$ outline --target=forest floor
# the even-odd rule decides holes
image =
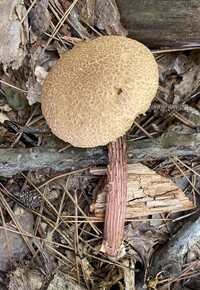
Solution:
[[[127,32],[120,22],[120,15],[114,0],[107,1],[79,0],[70,1],[60,0],[2,0],[0,4],[1,11],[0,36],[0,220],[0,290],[75,289],[124,289],[128,290],[157,289],[200,289],[200,219],[199,215],[200,165],[200,89],[200,51],[195,49],[170,51],[157,49],[154,53],[159,69],[159,89],[146,115],[138,117],[126,136],[128,147],[127,202],[124,235],[125,255],[119,259],[111,260],[102,249],[104,215],[108,190],[106,168],[108,160],[106,147],[79,150],[60,140],[52,134],[41,112],[40,97],[43,82],[49,71],[63,53],[82,41],[91,39],[104,35],[118,35],[127,36]]]

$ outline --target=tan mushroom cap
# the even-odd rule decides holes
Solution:
[[[140,114],[144,114],[149,107],[155,95],[158,88],[158,66],[150,50],[142,44],[134,40],[120,36],[103,36],[90,41],[85,41],[77,45],[71,50],[63,54],[51,70],[44,83],[41,99],[42,109],[43,114],[52,131],[57,137],[78,147],[93,147],[106,144],[125,134],[132,124],[134,119]]]

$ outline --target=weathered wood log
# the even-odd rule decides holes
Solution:
[[[199,0],[142,0],[138,1],[128,0],[116,0],[117,5],[121,16],[121,23],[128,31],[128,36],[138,40],[145,44],[151,48],[159,48],[165,46],[169,47],[192,46],[200,45],[200,39],[199,35],[200,27],[200,13],[199,15],[200,4]]]
[[[55,170],[59,171],[68,170],[72,170],[80,168],[90,167],[94,165],[107,165],[107,151],[106,147],[101,147],[86,149],[71,147],[59,153],[59,148],[47,148],[35,147],[33,148],[20,148],[8,149],[0,148],[0,176],[9,177],[22,171],[32,171],[44,168],[50,167]],[[169,132],[156,139],[129,141],[127,142],[128,148],[127,152],[128,156],[128,163],[130,164],[157,159],[162,159],[171,156],[200,156],[200,133],[188,134],[186,135]]]

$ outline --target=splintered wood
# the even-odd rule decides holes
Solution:
[[[135,164],[131,165],[128,165],[127,182],[127,189],[126,212],[126,220],[134,217],[143,216],[149,215],[157,213],[172,212],[176,212],[184,210],[188,210],[195,207],[194,206],[193,202],[188,199],[182,190],[179,189],[170,179],[159,176],[156,172],[141,164]],[[97,194],[93,203],[90,208],[95,217],[104,217],[106,201],[106,198],[108,190],[108,185],[106,184],[99,190]]]

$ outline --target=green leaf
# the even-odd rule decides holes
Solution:
[[[8,103],[12,108],[12,109],[16,111],[23,110],[28,104],[28,102],[25,96],[24,96],[17,91],[9,87],[5,91],[5,96]]]

